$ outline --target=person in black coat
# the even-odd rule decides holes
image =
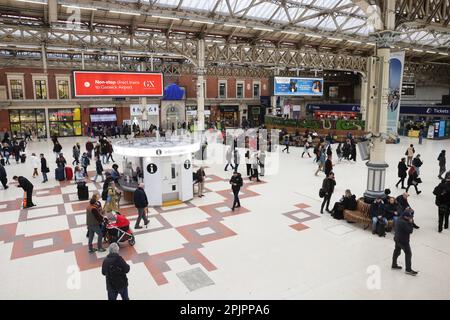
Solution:
[[[330,172],[328,176],[324,179],[322,185],[322,189],[324,196],[324,198],[321,207],[321,214],[323,214],[323,209],[326,204],[326,210],[328,213],[332,213],[329,209],[329,204],[336,184],[335,177],[333,172]]]
[[[333,217],[334,218],[339,220],[344,218],[343,213],[344,210],[356,210],[357,206],[357,202],[356,197],[348,188],[339,202],[336,202],[331,212],[333,213],[331,213]]]
[[[406,209],[401,218],[399,218],[395,226],[395,234],[394,238],[395,244],[395,248],[393,254],[392,265],[392,269],[402,269],[402,267],[397,264],[397,260],[403,249],[405,256],[405,260],[406,268],[405,272],[410,275],[417,275],[418,272],[413,270],[411,267],[411,262],[412,254],[410,244],[410,236],[413,231],[413,227],[411,209]]]
[[[241,206],[239,198],[239,193],[240,189],[243,185],[243,180],[241,176],[241,174],[236,171],[233,174],[233,175],[230,180],[230,184],[232,185],[232,190],[234,197],[232,208],[232,211],[234,211],[235,207],[241,207]]]
[[[332,160],[332,156],[331,154],[327,154],[327,160],[325,161],[324,170],[325,175],[327,176],[331,173],[333,168]]]
[[[411,166],[409,172],[408,171],[408,176],[406,192],[408,192],[409,188],[412,186],[414,187],[417,195],[418,195],[423,191],[419,191],[417,185],[422,182],[421,181],[418,176],[419,175],[417,170],[415,166]]]
[[[144,221],[144,225],[147,226],[149,222],[148,217],[147,219],[146,213],[148,209],[148,201],[144,188],[144,184],[140,183],[138,188],[135,190],[134,195],[134,199],[135,207],[137,208],[138,212],[138,217],[136,221],[135,228],[136,229],[141,229],[140,222],[142,218]]]
[[[7,174],[5,169],[3,165],[1,163],[0,166],[0,181],[3,186],[3,187],[5,190],[9,188],[7,185]]]
[[[406,192],[404,192],[404,193],[396,198],[396,202],[398,205],[398,213],[401,217],[406,210],[407,209],[411,209],[411,214],[413,218],[414,216],[414,212],[411,207],[407,199],[409,196],[410,195]],[[417,229],[419,229],[419,226],[415,224],[414,219],[413,222],[413,227]]]
[[[13,180],[18,181],[19,185],[17,186],[20,187],[26,192],[27,206],[24,208],[29,208],[35,206],[37,206],[33,203],[32,199],[32,195],[34,186],[33,185],[29,180],[22,176],[15,176],[14,175]]]
[[[450,172],[447,172],[443,181],[434,189],[433,193],[436,197],[435,203],[438,207],[438,232],[441,233],[443,229],[448,229],[449,225],[450,205]]]
[[[122,299],[123,300],[129,300],[128,291],[128,280],[126,274],[130,271],[130,267],[125,261],[119,254],[119,247],[117,243],[112,243],[109,247],[109,253],[102,263],[102,273],[106,278],[106,284],[108,296],[108,300],[116,300],[119,293]]]
[[[407,176],[408,167],[406,164],[406,160],[403,156],[400,161],[398,165],[398,177],[400,178],[398,182],[397,182],[395,186],[398,188],[398,186],[401,182],[401,187],[402,189],[406,189],[405,185],[404,187],[404,182]]]
[[[442,180],[442,174],[444,174],[446,170],[446,150],[442,150],[437,159],[439,162],[439,173],[438,178]]]
[[[370,206],[369,213],[372,220],[372,233],[375,234],[376,232],[377,223],[382,223],[387,226],[387,220],[385,216],[385,210],[383,201],[381,197],[378,197]]]
[[[41,163],[41,171],[43,178],[43,183],[48,182],[47,174],[49,171],[48,167],[47,166],[47,161],[44,156],[45,155],[41,153],[40,155]]]

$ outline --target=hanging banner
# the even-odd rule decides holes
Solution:
[[[310,78],[288,77],[274,77],[274,95],[277,96],[323,96],[323,78]]]
[[[400,110],[400,103],[401,93],[403,74],[403,69],[405,54],[404,50],[400,52],[391,52],[389,63],[389,92],[388,101],[387,124],[387,133],[390,133],[396,135],[398,134],[398,122]]]

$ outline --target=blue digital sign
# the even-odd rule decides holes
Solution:
[[[309,78],[287,77],[274,77],[274,95],[279,96],[323,96],[323,78]]]
[[[439,135],[437,136],[442,137],[446,136],[445,135],[445,126],[446,128],[445,120],[441,120],[439,123]]]

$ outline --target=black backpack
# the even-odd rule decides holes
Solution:
[[[125,288],[127,285],[127,280],[126,275],[122,268],[119,266],[112,264],[109,267],[109,277],[110,283],[113,288],[114,289],[119,290]]]
[[[378,221],[377,224],[376,228],[376,232],[379,236],[380,237],[384,237],[386,236],[385,227],[386,227],[384,223],[385,222],[382,222]]]

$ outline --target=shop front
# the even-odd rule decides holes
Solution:
[[[49,119],[50,135],[53,136],[63,137],[74,136],[82,136],[81,112],[81,108],[76,108],[52,109],[48,109]]]
[[[101,128],[99,127],[106,128],[117,126],[117,121],[116,108],[112,106],[99,106],[95,107],[91,107],[89,110],[90,116],[90,121],[92,126],[94,130]]]
[[[131,124],[138,125],[141,129],[145,130],[149,128],[152,124],[159,127],[159,109],[160,109],[158,104],[148,104],[144,105],[138,104],[130,104],[130,110]]]
[[[421,129],[424,135],[431,125],[433,128],[440,127],[442,131],[443,126],[439,121],[450,122],[450,106],[429,106],[419,105],[415,106],[411,105],[405,105],[400,107],[399,128],[399,133],[406,136],[417,137]],[[436,135],[432,138],[442,138],[442,136]],[[448,137],[447,131],[445,131],[444,137]]]
[[[15,136],[22,136],[26,132],[35,132],[39,138],[45,138],[47,134],[46,131],[46,126],[45,109],[10,109],[9,112],[9,119],[10,123],[11,131]]]
[[[266,108],[263,106],[258,106],[248,106],[247,113],[248,120],[250,127],[258,127],[262,124],[263,124],[266,111]]]
[[[188,126],[190,126],[194,124],[197,119],[197,106],[188,105],[190,106],[186,106],[186,119]],[[207,127],[208,125],[211,121],[211,113],[210,106],[205,106],[204,115],[204,121]]]
[[[171,101],[161,100],[161,127],[167,130],[177,129],[182,127],[182,123],[186,121],[185,101],[181,100],[175,100]]]
[[[239,106],[237,105],[233,106],[227,105],[222,105],[224,106],[220,106],[220,120],[225,128],[234,128],[239,127]]]

